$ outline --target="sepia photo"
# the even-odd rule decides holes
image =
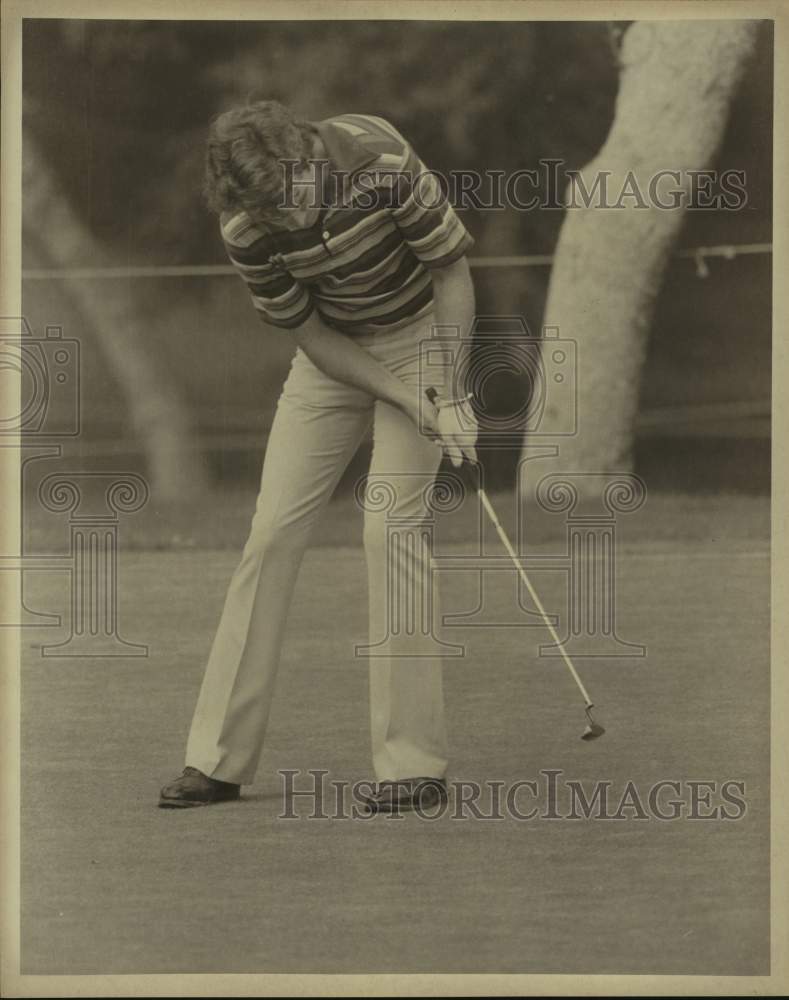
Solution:
[[[3,301],[0,313],[5,508],[2,552],[7,847],[3,995],[498,995],[779,994],[785,991],[785,822],[773,778],[783,775],[780,643],[781,597],[772,526],[785,510],[778,431],[784,261],[773,262],[785,233],[779,124],[786,94],[775,86],[785,10],[759,3],[555,4],[67,4],[11,4],[3,15]]]

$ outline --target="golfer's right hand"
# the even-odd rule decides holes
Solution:
[[[454,467],[460,467],[465,459],[473,463],[478,462],[475,448],[478,432],[477,420],[468,400],[442,402],[439,398],[437,402],[438,412],[438,427],[444,447]]]
[[[424,399],[411,416],[423,434],[440,446],[444,444],[441,438],[441,432],[439,426],[439,411],[432,401]]]
[[[443,400],[433,387],[427,391],[421,412],[421,429],[442,448],[454,467],[459,468],[465,459],[476,464],[477,458],[475,446],[478,432],[477,421],[468,399],[458,400]]]

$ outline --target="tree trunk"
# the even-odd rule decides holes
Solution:
[[[95,293],[95,284],[81,280],[65,281],[64,292],[75,305],[93,334],[113,375],[122,389],[134,428],[142,441],[153,498],[157,500],[183,502],[204,488],[207,480],[205,466],[197,448],[191,416],[177,389],[163,374],[139,333],[141,320],[133,297],[123,283],[112,280],[102,282],[101,294]],[[107,266],[107,252],[73,211],[48,162],[28,133],[24,139],[23,162],[24,209],[27,234],[26,243],[35,249],[44,267],[72,267],[77,264]]]
[[[692,178],[687,171],[709,169],[722,138],[732,98],[754,44],[758,21],[719,21],[635,22],[624,34],[621,55],[621,76],[612,129],[599,154],[580,172],[584,190],[590,193],[602,171],[608,171],[608,203],[616,203],[630,175],[650,207],[638,208],[636,196],[621,199],[626,207],[604,208],[594,198],[590,207],[569,207],[557,245],[543,324],[559,328],[560,336],[577,341],[577,434],[562,439],[558,458],[540,464],[545,471],[618,472],[631,470],[640,377],[654,305],[671,251],[681,226]],[[659,199],[670,204],[669,190],[683,190],[682,205],[669,208],[652,207],[649,182],[659,171],[680,171],[680,178],[667,178],[656,188]],[[547,433],[557,418],[549,391],[541,428]],[[572,180],[566,193],[571,205],[584,205],[583,192]]]

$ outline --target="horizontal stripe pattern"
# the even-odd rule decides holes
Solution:
[[[342,205],[330,206],[312,228],[294,230],[270,230],[254,223],[244,211],[222,219],[221,232],[229,258],[248,287],[254,305],[264,321],[278,327],[294,328],[302,324],[315,309],[328,324],[348,334],[366,334],[399,327],[429,313],[432,303],[431,267],[443,267],[465,255],[474,242],[445,197],[438,183],[400,133],[382,117],[355,114],[338,116],[316,125],[335,170],[348,174]]]

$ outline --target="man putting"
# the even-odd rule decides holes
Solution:
[[[444,795],[447,758],[440,657],[420,647],[420,634],[391,636],[387,617],[393,579],[400,599],[430,591],[430,553],[400,552],[393,567],[387,552],[386,517],[418,519],[427,513],[427,499],[445,447],[455,463],[475,456],[465,413],[461,421],[448,368],[430,379],[446,402],[438,408],[426,398],[419,370],[420,346],[436,323],[470,330],[475,299],[466,254],[474,242],[403,135],[384,119],[366,115],[342,115],[317,123],[299,120],[283,105],[269,100],[220,114],[212,125],[207,145],[206,190],[209,206],[218,213],[225,246],[264,322],[290,331],[297,348],[270,431],[250,535],[231,583],[208,661],[187,744],[185,771],[161,790],[160,806],[177,808],[238,799],[241,785],[252,782],[262,749],[289,605],[309,535],[371,423],[375,435],[369,482],[389,482],[391,497],[386,512],[366,504],[364,538],[368,570],[370,643],[379,643],[370,664],[372,754],[376,783],[368,804],[379,811],[433,804]]]

